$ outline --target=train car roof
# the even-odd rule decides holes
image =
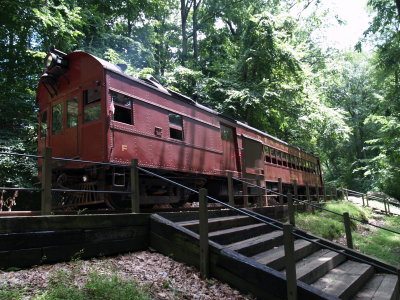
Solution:
[[[193,100],[193,99],[176,91],[166,88],[157,82],[142,78],[137,78],[131,75],[124,73],[120,67],[86,52],[81,51],[73,52],[74,53],[79,53],[86,54],[97,60],[105,69],[112,72],[131,80],[146,86],[157,91],[162,93],[168,95],[195,106],[202,110],[220,117],[225,119],[236,124],[241,127],[248,129],[257,133],[265,137],[267,137],[286,146],[290,147],[308,154],[316,158],[319,158],[312,153],[311,153],[289,143],[267,133],[250,126],[247,124],[236,120],[228,116],[222,114]]]

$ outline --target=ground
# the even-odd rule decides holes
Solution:
[[[253,299],[251,296],[242,294],[228,286],[214,279],[210,279],[204,280],[200,278],[200,273],[194,268],[177,262],[170,258],[160,254],[148,251],[144,251],[134,253],[105,258],[86,260],[75,260],[70,262],[38,266],[27,270],[11,271],[5,272],[0,270],[0,290],[4,289],[11,290],[15,289],[24,291],[25,299],[31,299],[47,290],[49,282],[49,278],[58,271],[70,271],[74,273],[79,282],[86,282],[88,274],[94,271],[101,273],[114,273],[123,278],[129,279],[133,279],[139,283],[139,285],[147,287],[151,294],[156,299]]]

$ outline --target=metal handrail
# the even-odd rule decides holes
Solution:
[[[283,225],[283,223],[279,221],[257,213],[242,209],[236,207],[224,202],[210,196],[206,196],[206,198],[221,205],[245,215],[279,230],[284,229],[277,224]],[[322,247],[341,254],[358,261],[369,264],[393,274],[398,274],[395,271],[371,262],[334,248],[294,232],[291,233],[297,237],[318,245]],[[143,172],[161,179],[165,181],[188,190],[199,195],[198,191],[160,175],[147,170],[136,165],[137,169]],[[120,167],[134,167],[131,165],[125,165],[119,164],[88,161],[70,159],[56,158],[51,158],[57,160],[80,162],[104,165],[112,165]],[[72,192],[76,191],[83,192],[102,192],[125,193],[133,194],[133,191],[128,192],[110,191],[77,190],[59,189],[51,189],[54,191],[68,191]],[[42,158],[44,157],[33,155],[25,155],[17,153],[8,153],[0,152],[0,154],[23,156],[38,158]],[[8,189],[17,190],[15,189],[33,190],[29,188],[6,188]],[[286,195],[269,190],[270,191],[282,196],[286,197]],[[256,185],[250,183],[250,184],[259,188],[263,188]],[[40,191],[43,189],[35,189],[35,191]],[[304,202],[298,199],[296,199],[297,201]],[[317,208],[321,209],[318,205]]]
[[[369,199],[374,200],[381,202],[385,202],[385,198],[378,197],[355,191],[345,188],[340,189],[343,191],[347,191],[353,194],[360,195],[364,195],[369,198]],[[386,200],[386,202],[396,206],[399,206],[400,204],[399,202],[395,202],[388,200]]]
[[[292,199],[303,204],[311,206],[316,208],[320,210],[326,211],[333,214],[343,217],[342,214],[336,212],[322,207],[318,205],[302,200],[301,200],[294,197]],[[359,219],[352,217],[349,218],[354,221],[355,221],[377,228],[394,233],[400,235],[400,232],[384,227],[374,224],[364,220]],[[238,178],[234,177],[231,178],[240,182],[245,183],[254,187],[265,190],[266,191],[274,193],[279,196],[283,196],[283,197],[287,198],[287,195],[277,192],[267,188],[256,185],[247,181],[244,181]]]
[[[273,227],[274,229],[282,230],[283,228],[276,224],[284,225],[285,224],[279,221],[260,214],[233,206],[227,203],[217,199],[210,196],[206,196],[206,198],[225,207],[250,217],[256,220]],[[346,256],[354,260],[371,265],[387,272],[393,274],[397,275],[397,272],[380,265],[363,259],[338,249],[331,247],[295,232],[292,232],[293,235],[300,238],[324,248],[328,249],[335,252]],[[198,194],[200,193],[196,190],[192,189],[174,181],[152,172],[139,167],[136,168],[150,175],[154,176],[172,184],[179,186],[195,193]]]

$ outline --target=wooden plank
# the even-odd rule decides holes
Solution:
[[[207,203],[208,205],[207,196],[208,193],[206,189],[200,189],[199,192],[199,233],[200,239],[199,243],[200,247],[200,271],[202,278],[209,278],[209,246],[208,241],[209,235],[208,228],[208,224]]]
[[[295,259],[294,240],[292,232],[293,232],[293,225],[289,224],[283,224],[284,247],[285,265],[286,272],[287,300],[297,300],[297,283]]]
[[[139,236],[132,239],[115,240],[98,243],[90,243],[74,244],[59,246],[43,247],[43,255],[45,263],[51,263],[70,260],[76,258],[76,259],[110,255],[135,251],[144,250],[148,248],[148,236]]]
[[[41,215],[48,215],[51,213],[52,193],[51,195],[52,181],[52,149],[48,147],[45,147],[44,150],[42,162],[42,176],[41,181],[42,181],[41,204]]]
[[[112,227],[136,225],[149,225],[150,214],[109,214],[105,215],[89,215],[49,216],[17,217],[8,217],[0,218],[0,233],[14,233],[66,229],[71,229]]]
[[[352,261],[347,261],[329,272],[324,276],[311,285],[325,292],[333,295],[338,297],[342,299],[348,299],[355,295],[360,288],[372,275],[374,271],[372,266],[365,264],[359,263]]]
[[[251,258],[255,260],[259,263],[266,265],[277,270],[282,270],[285,266],[285,262],[284,245],[278,247],[258,254]],[[294,253],[296,261],[309,255],[318,249],[318,246],[314,244],[304,240],[296,240],[294,243]]]
[[[353,243],[351,227],[351,223],[350,219],[349,214],[348,212],[344,212],[343,215],[345,230],[347,246],[348,248],[353,249]]]
[[[398,287],[398,280],[397,276],[390,274],[374,274],[373,278],[358,292],[354,298],[356,300],[397,300],[399,296]]]
[[[7,251],[0,251],[0,268],[4,269],[12,267],[28,267],[40,264],[42,261],[43,256],[41,248],[34,248],[30,249],[26,249]]]
[[[297,279],[308,284],[312,283],[324,275],[339,264],[345,261],[346,259],[344,255],[326,249],[322,249],[306,257],[300,261],[296,263],[296,267]]]
[[[140,206],[139,185],[139,173],[137,168],[138,166],[138,159],[132,159],[131,162],[130,174],[131,186],[131,207],[132,213],[140,213]]]
[[[263,223],[254,224],[243,226],[217,231],[211,232],[208,237],[213,241],[222,245],[230,244],[235,242],[259,235],[260,234],[267,233],[273,231],[273,228]]]
[[[227,181],[228,179],[228,194],[229,204],[233,206],[235,205],[234,199],[234,195],[233,178],[232,180],[233,175],[232,172],[228,172]]]
[[[279,196],[279,202],[282,206],[284,202],[283,196],[282,193],[283,195],[283,189],[282,178],[278,178],[278,191],[280,195]]]
[[[226,248],[237,252],[247,256],[252,256],[280,245],[283,243],[283,235],[282,231],[278,230],[272,232],[254,237],[241,241],[227,245]]]
[[[149,228],[145,226],[131,226],[127,227],[120,227],[110,228],[92,229],[84,230],[85,236],[85,240],[84,238],[85,243],[95,243],[111,241],[115,240],[132,239],[143,236],[148,236],[149,232]]]
[[[5,251],[21,249],[39,248],[52,245],[65,245],[75,243],[82,243],[85,239],[85,234],[83,230],[61,230],[59,231],[45,231],[22,233],[0,234],[0,250]]]

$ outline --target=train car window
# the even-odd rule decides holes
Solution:
[[[183,123],[182,116],[178,114],[170,113],[169,112],[169,116],[170,134],[170,138],[178,140],[183,140]]]
[[[284,165],[286,168],[288,165],[288,156],[287,154],[283,152],[282,155],[283,166]]]
[[[132,111],[133,99],[127,96],[118,93],[112,92],[111,95],[115,110],[114,115],[114,120],[120,122],[132,125],[134,124],[132,116]]]
[[[101,89],[99,86],[95,86],[84,91],[84,103],[85,105],[92,104],[92,103],[100,101],[101,97],[100,93]]]
[[[277,157],[278,165],[282,165],[282,152],[278,150],[276,151]]]
[[[99,102],[100,102],[100,86],[96,86],[84,91],[83,92],[83,97],[85,106],[84,109],[84,121],[87,122],[94,121],[100,119],[101,107]]]
[[[265,158],[265,162],[267,162],[271,163],[271,154],[270,152],[271,148],[267,146],[264,146]]]
[[[221,131],[221,139],[228,141],[232,141],[233,137],[232,134],[232,130],[230,128],[223,126],[220,127]],[[170,121],[171,123],[171,118]]]
[[[57,134],[61,132],[62,130],[63,120],[63,108],[62,103],[60,103],[52,107],[52,134]]]
[[[288,159],[288,166],[289,168],[293,168],[293,163],[292,165],[293,160],[293,156],[289,154],[287,155]]]
[[[74,98],[67,100],[67,128],[69,128],[77,126],[78,118],[78,104],[77,97],[74,97]]]
[[[276,150],[274,148],[270,148],[271,152],[271,159],[273,164],[277,164],[276,154]]]

